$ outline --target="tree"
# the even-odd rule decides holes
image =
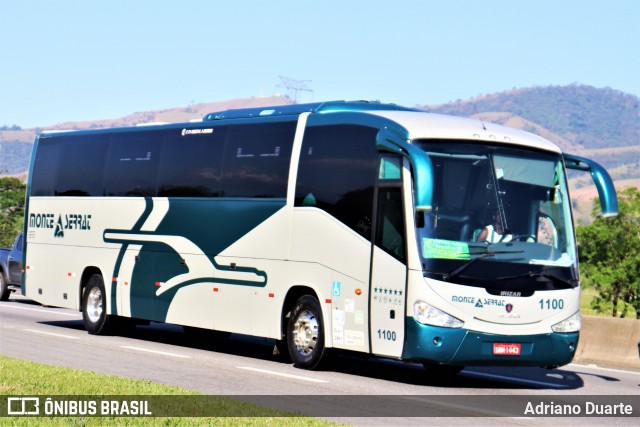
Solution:
[[[593,286],[598,294],[592,302],[592,307],[597,311],[602,312],[612,303],[612,317],[618,317],[618,309],[622,307],[619,317],[626,317],[629,307],[634,307],[636,314],[636,318],[640,320],[640,190],[636,187],[630,187],[618,193],[619,213],[618,217],[607,219],[597,215],[593,223],[587,226],[578,227],[577,232],[579,254],[584,281],[587,286]],[[596,215],[600,201],[596,197],[592,213]]]
[[[25,203],[25,193],[26,187],[24,183],[18,179],[10,177],[0,178],[0,247],[11,246],[17,234],[22,230],[24,217]]]

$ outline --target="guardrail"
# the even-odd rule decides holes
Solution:
[[[640,361],[638,343],[640,336],[640,320],[583,315],[580,338],[574,361],[583,364],[595,364],[599,366],[630,369],[640,371]]]

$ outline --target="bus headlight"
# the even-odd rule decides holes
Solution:
[[[450,328],[461,328],[464,323],[460,320],[422,301],[417,301],[414,305],[414,317],[419,323]]]
[[[551,327],[554,332],[561,333],[567,333],[578,332],[581,328],[581,314],[579,311],[574,314],[568,318],[556,324]]]

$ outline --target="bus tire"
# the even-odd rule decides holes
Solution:
[[[300,368],[309,369],[315,369],[319,367],[321,363],[325,358],[327,352],[324,343],[324,326],[321,308],[317,299],[309,295],[304,295],[298,299],[293,308],[289,317],[286,337],[289,354],[295,366]]]
[[[93,274],[88,280],[83,293],[83,299],[82,310],[84,326],[88,333],[94,335],[104,335],[109,334],[112,330],[114,321],[113,316],[107,315],[106,300],[106,295],[103,278],[100,274]]]
[[[1,271],[0,274],[0,301],[7,301],[9,298],[11,291],[8,286],[8,285],[4,279],[4,278]]]

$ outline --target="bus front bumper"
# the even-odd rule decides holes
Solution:
[[[575,354],[579,337],[579,332],[571,333],[553,333],[530,335],[501,335],[484,333],[463,329],[456,329],[420,324],[412,318],[406,318],[406,332],[403,359],[409,361],[423,361],[456,366],[476,366],[480,365],[507,366],[529,366],[552,367],[562,366],[571,362]],[[517,348],[518,355],[500,353],[500,348],[495,349],[495,344],[502,348],[506,347]]]

